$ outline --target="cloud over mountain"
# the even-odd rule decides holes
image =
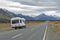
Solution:
[[[30,15],[31,16],[32,15],[38,16],[40,14],[40,12],[46,12],[47,11],[48,12],[48,11],[56,11],[59,12],[60,15],[60,12],[59,12],[60,11],[60,8],[59,8],[60,6],[59,6],[60,4],[59,3],[60,1],[57,0],[0,0],[0,8],[4,8],[10,11],[21,14],[22,13],[26,15]],[[47,15],[48,13],[46,13]],[[58,13],[57,14],[58,14]]]
[[[34,17],[27,15],[20,14],[16,14],[13,12],[9,11],[5,9],[0,9],[0,19],[3,19],[10,20],[10,18],[14,17],[18,17],[25,18],[27,20],[60,20],[60,17],[59,17],[55,15],[54,16],[52,15],[47,15],[46,13],[42,13],[35,17]]]

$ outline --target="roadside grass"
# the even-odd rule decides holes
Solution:
[[[5,31],[8,31],[13,30],[10,25],[10,23],[0,23],[0,32],[3,31],[1,32]],[[26,21],[26,27],[31,27],[31,26],[39,24],[44,22],[46,21]]]
[[[44,22],[46,21],[26,21],[26,25],[27,27],[39,24]]]
[[[8,31],[13,30],[10,26],[10,23],[0,23],[0,32]]]
[[[49,21],[49,24],[53,31],[59,34],[60,34],[60,21]]]
[[[10,27],[10,23],[0,23],[0,30],[2,28],[6,28]]]

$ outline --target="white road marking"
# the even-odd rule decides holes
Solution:
[[[18,37],[22,35],[22,33],[18,34],[12,37],[11,39],[13,39]]]
[[[46,40],[46,36],[47,30],[48,25],[46,25],[45,34],[44,32],[43,40]]]

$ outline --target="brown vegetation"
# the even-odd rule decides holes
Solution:
[[[45,22],[43,21],[28,21],[26,22],[27,26],[28,27],[34,25],[35,25]]]
[[[41,23],[45,21],[26,21],[26,26],[28,27],[34,25],[40,24]],[[10,27],[10,23],[0,23],[0,29],[3,28],[9,28]]]
[[[53,31],[59,34],[60,34],[60,21],[50,21],[49,24],[52,28]]]
[[[0,30],[2,28],[6,28],[10,27],[10,23],[0,23]]]

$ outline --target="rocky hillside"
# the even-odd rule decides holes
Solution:
[[[4,9],[0,9],[0,22],[8,22],[9,21],[12,16],[13,18],[13,15],[11,13],[13,12],[9,12],[9,11]]]

